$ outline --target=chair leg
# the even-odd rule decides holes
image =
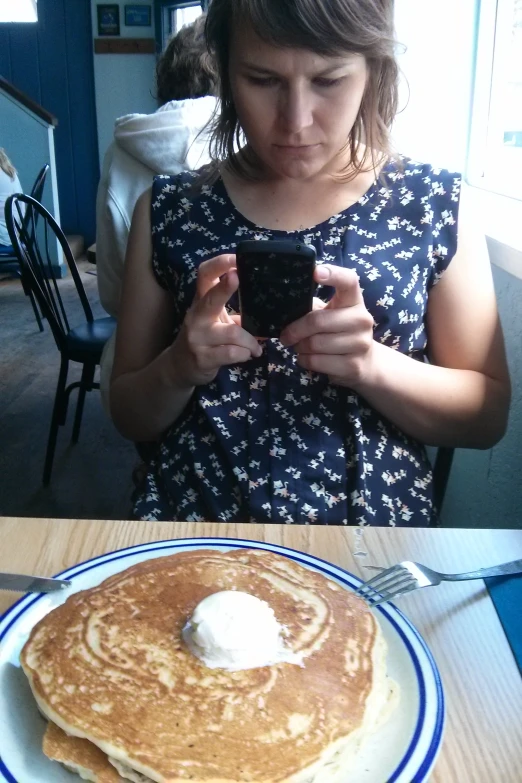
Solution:
[[[86,392],[91,390],[95,371],[95,365],[85,363],[83,367],[81,380],[78,393],[78,397],[72,436],[72,442],[77,444],[80,428]]]
[[[62,356],[59,376],[56,391],[46,454],[44,468],[43,479],[43,483],[46,487],[50,481],[56,443],[58,430],[61,422],[64,403],[64,396],[68,371],[68,360]]]

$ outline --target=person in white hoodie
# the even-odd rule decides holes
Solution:
[[[151,184],[156,174],[176,174],[184,170],[196,169],[208,163],[208,134],[205,130],[216,109],[217,78],[212,59],[207,51],[204,34],[205,14],[201,14],[195,22],[182,28],[170,41],[157,63],[156,72],[157,98],[160,105],[157,111],[151,114],[128,114],[116,120],[114,138],[105,156],[97,194],[96,217],[97,221],[96,248],[97,280],[101,303],[109,314],[117,319],[119,306],[127,241],[134,207],[138,198]],[[109,414],[109,388],[114,354],[115,334],[105,347],[101,362],[100,388],[105,409]]]

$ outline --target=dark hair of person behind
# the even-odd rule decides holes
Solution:
[[[170,40],[157,63],[156,72],[157,100],[161,106],[172,100],[193,99],[210,95],[217,95],[218,91],[217,82],[217,71],[212,57],[208,52],[205,36],[205,27],[206,15],[203,14],[192,23],[183,27]]]
[[[390,130],[398,106],[398,68],[395,56],[395,44],[393,22],[393,0],[269,0],[212,0],[207,13],[206,32],[208,48],[215,56],[220,82],[221,111],[214,121],[210,147],[214,161],[228,159],[236,174],[251,179],[257,175],[234,152],[241,144],[241,131],[233,100],[228,69],[231,34],[234,25],[249,25],[261,39],[275,46],[303,48],[324,56],[337,56],[349,53],[358,53],[366,58],[369,76],[359,113],[347,143],[350,148],[350,165],[342,175],[342,180],[349,181],[362,172],[371,170],[392,156]],[[365,145],[364,155],[358,156],[361,142]]]

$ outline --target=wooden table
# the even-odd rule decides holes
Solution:
[[[481,530],[358,528],[237,524],[163,523],[0,518],[0,570],[51,575],[85,559],[126,546],[165,539],[198,536],[239,537],[274,543],[298,549],[333,562],[364,578],[369,578],[363,563],[385,565],[407,559],[418,561],[442,571],[465,571],[522,557],[522,530]],[[444,743],[431,779],[433,783],[520,783],[522,779],[522,680],[492,602],[482,581],[447,583],[400,598],[400,606],[416,626],[432,650],[443,679],[447,703],[447,719]],[[20,596],[0,591],[0,613]]]

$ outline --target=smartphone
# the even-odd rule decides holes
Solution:
[[[242,327],[256,337],[267,338],[277,338],[286,326],[311,311],[316,285],[313,278],[316,261],[316,252],[314,247],[305,243],[286,240],[256,240],[239,242],[236,251],[236,264],[239,281],[239,302]]]

